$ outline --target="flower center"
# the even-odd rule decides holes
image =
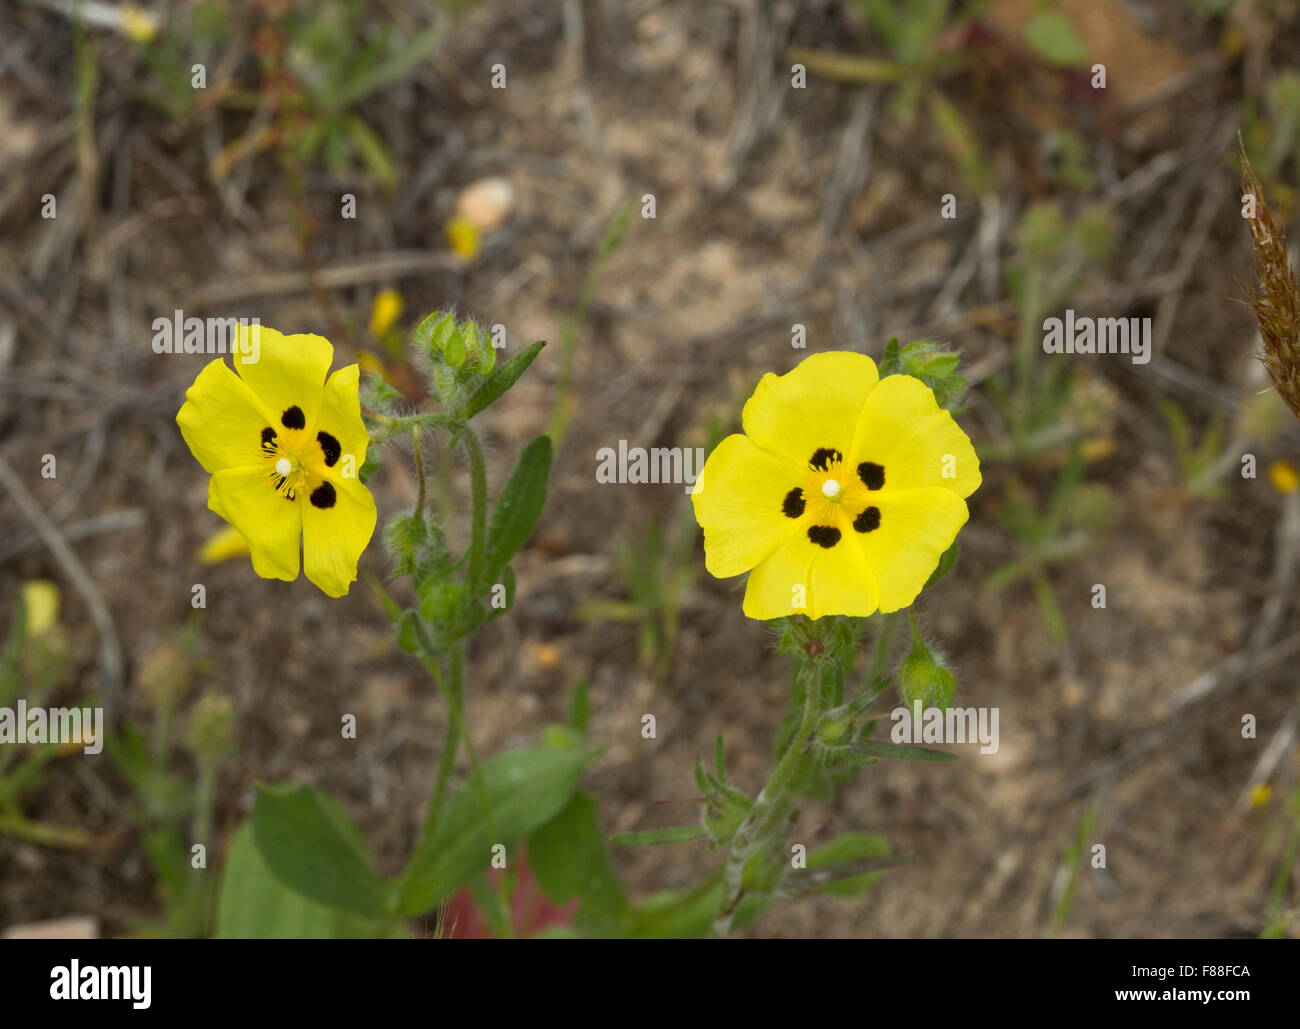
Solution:
[[[340,461],[342,448],[336,437],[322,430],[316,433],[314,444],[300,431],[305,427],[305,416],[297,406],[287,409],[280,422],[290,432],[284,433],[271,426],[261,429],[261,452],[270,465],[267,474],[273,489],[288,500],[296,500],[301,492],[305,493],[313,506],[323,509],[333,508],[337,502],[337,491],[320,466],[331,469]]]
[[[849,528],[861,535],[879,530],[882,520],[881,508],[870,503],[870,494],[884,488],[885,468],[873,462],[861,462],[844,479],[843,454],[834,448],[818,448],[811,456],[803,485],[792,488],[782,498],[781,507],[782,515],[794,521],[808,517],[807,535],[810,541],[824,549],[834,549]],[[817,500],[818,491],[823,499]]]

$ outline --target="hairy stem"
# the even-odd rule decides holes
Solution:
[[[472,426],[465,424],[458,432],[458,437],[464,445],[470,463],[471,483],[471,538],[468,555],[467,582],[471,590],[476,593],[480,585],[479,579],[482,569],[486,532],[486,467],[481,442]]]
[[[417,473],[418,491],[416,510],[422,521],[425,515],[426,493],[426,471],[422,448],[422,431],[418,426],[412,429],[412,437],[413,457]]]
[[[818,663],[806,658],[799,674],[804,680],[804,705],[800,724],[768,781],[759,794],[750,812],[733,837],[723,875],[725,892],[723,905],[713,925],[713,934],[720,939],[730,935],[739,906],[745,895],[744,874],[747,863],[752,855],[773,844],[772,836],[782,823],[793,799],[790,786],[802,767],[820,713],[818,701],[822,691],[814,680]]]

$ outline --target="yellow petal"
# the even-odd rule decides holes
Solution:
[[[845,455],[849,453],[864,404],[880,380],[875,363],[867,355],[846,351],[832,351],[811,355],[786,375],[765,374],[743,409],[742,420],[745,432],[758,446],[793,463],[800,469],[805,469],[818,449],[834,449]]]
[[[331,478],[355,478],[366,461],[368,434],[361,416],[359,398],[359,364],[351,364],[333,372],[326,383],[316,423],[315,438],[320,446],[319,432],[329,433],[341,446],[341,455],[334,464],[317,467],[318,473]],[[322,449],[322,459],[327,458]]]
[[[724,579],[750,570],[799,530],[803,520],[787,518],[782,512],[783,499],[799,484],[806,471],[802,466],[776,458],[743,435],[734,434],[724,438],[707,459],[692,496],[696,517],[704,531],[706,567],[712,575]]]
[[[23,582],[21,596],[27,635],[32,636],[41,635],[54,626],[57,621],[60,602],[60,592],[56,584],[48,580],[34,579]]]
[[[204,543],[199,552],[199,561],[205,565],[213,565],[237,557],[249,554],[250,549],[242,534],[233,526],[227,525],[210,536]]]
[[[979,460],[969,439],[949,412],[939,407],[931,390],[915,377],[893,374],[883,379],[867,399],[856,431],[850,459],[854,468],[864,461],[884,468],[884,491],[900,491],[926,487],[943,487],[962,497],[970,496],[981,484]]]
[[[301,413],[302,428],[309,434],[314,434],[326,377],[333,359],[333,346],[321,336],[307,334],[284,335],[265,326],[240,324],[235,352],[235,369],[256,395],[276,431],[298,425],[298,415],[285,415],[296,407]]]
[[[951,544],[969,516],[966,503],[948,488],[924,487],[900,492],[883,490],[871,497],[871,504],[880,511],[878,527],[868,532],[851,531],[878,582],[880,611],[891,612],[908,606],[913,602],[936,567],[942,554]]]
[[[809,599],[810,617],[817,618],[833,615],[864,617],[874,613],[879,606],[880,590],[876,577],[860,547],[854,544],[852,526],[842,525],[843,538],[834,547],[827,549],[815,547],[816,552],[811,567],[811,587]]]
[[[369,490],[356,479],[339,479],[334,484],[334,504],[327,508],[318,507],[313,500],[302,504],[303,540],[303,565],[307,577],[328,596],[339,597],[346,595],[352,582],[357,579],[357,561],[371,539],[377,519],[375,502]]]
[[[299,572],[299,546],[302,530],[301,503],[289,500],[274,491],[268,469],[264,465],[220,470],[210,479],[208,507],[240,531],[249,546],[255,572],[261,577],[293,581]]]
[[[793,614],[804,614],[814,619],[834,615],[867,616],[877,610],[879,593],[875,577],[860,548],[851,537],[853,531],[846,526],[836,526],[841,535],[831,547],[824,547],[813,542],[808,535],[807,525],[751,571],[747,584],[743,610],[748,617],[767,620]]]
[[[195,457],[206,471],[213,473],[223,469],[250,465],[261,456],[261,430],[269,424],[269,416],[248,384],[218,358],[206,365],[186,392],[186,400],[175,418],[183,437]]]
[[[793,536],[754,568],[747,580],[742,613],[751,618],[765,620],[778,618],[795,613],[808,613],[807,600],[810,584],[810,569],[814,557],[812,545],[802,533]]]

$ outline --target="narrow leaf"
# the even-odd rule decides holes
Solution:
[[[703,838],[707,833],[701,825],[692,825],[658,829],[625,832],[614,834],[611,838],[612,842],[623,845],[644,846],[688,841]]]
[[[511,388],[527,369],[545,346],[545,341],[538,341],[513,356],[497,369],[492,374],[469,399],[462,417],[467,420],[473,417],[498,399]]]
[[[534,529],[544,507],[552,457],[551,440],[543,434],[525,446],[498,499],[489,525],[483,573],[487,581],[493,582],[500,571],[527,540]]]
[[[905,759],[944,762],[954,760],[956,755],[946,752],[887,742],[867,740],[854,743],[850,749],[856,757],[867,758]]]

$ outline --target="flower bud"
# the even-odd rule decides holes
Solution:
[[[229,698],[220,693],[205,693],[198,700],[191,711],[185,743],[197,757],[212,762],[220,761],[235,748],[235,713],[233,704]]]
[[[165,640],[146,654],[137,675],[137,684],[155,709],[167,707],[179,701],[189,689],[195,670],[193,660],[173,641]]]
[[[831,717],[827,716],[819,720],[816,730],[816,738],[818,743],[824,746],[843,746],[851,740],[853,721],[847,717]]]
[[[453,313],[435,312],[420,322],[413,335],[415,347],[428,360],[434,392],[445,403],[454,407],[459,400],[470,394],[495,367],[497,354],[490,341],[472,320],[457,321]]]
[[[956,687],[955,679],[941,657],[927,646],[921,635],[914,618],[912,624],[912,646],[899,668],[899,691],[902,702],[910,708],[919,701],[923,708],[947,709],[953,705]]]

